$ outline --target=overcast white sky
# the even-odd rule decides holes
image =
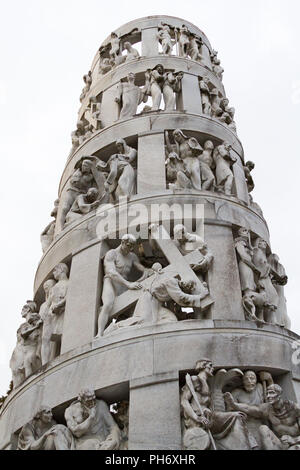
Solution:
[[[11,376],[8,363],[16,341],[16,331],[21,322],[20,310],[25,300],[32,298],[34,274],[41,256],[39,237],[41,231],[49,223],[53,202],[57,196],[58,185],[70,148],[70,133],[76,126],[79,98],[83,86],[82,77],[88,70],[99,46],[112,30],[133,19],[150,15],[166,14],[183,18],[194,23],[205,32],[214,48],[219,51],[219,56],[225,69],[224,83],[231,105],[235,107],[239,136],[244,146],[246,159],[256,162],[254,199],[261,205],[270,228],[273,252],[278,253],[290,279],[286,292],[294,331],[300,333],[300,320],[297,297],[300,282],[298,242],[299,238],[298,202],[300,163],[298,146],[300,102],[300,4],[299,0],[168,0],[135,1],[64,0],[1,0],[0,38],[1,50],[0,98],[1,112],[0,140],[2,164],[0,192],[2,202],[1,261],[0,395],[6,392]]]

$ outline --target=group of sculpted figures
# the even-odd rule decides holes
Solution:
[[[202,302],[209,294],[208,286],[204,278],[213,261],[213,255],[200,236],[188,233],[183,225],[174,226],[174,240],[167,239],[159,244],[155,236],[159,231],[159,226],[154,224],[149,227],[150,242],[154,250],[160,250],[162,254],[168,249],[168,245],[175,245],[178,250],[178,257],[198,253],[198,261],[194,256],[194,261],[190,263],[190,277],[182,278],[175,265],[164,269],[160,263],[154,263],[151,268],[146,268],[140,261],[138,257],[134,252],[137,242],[134,236],[129,234],[124,235],[118,248],[108,251],[104,259],[104,276],[102,295],[102,305],[99,312],[98,329],[97,337],[112,333],[113,331],[134,326],[149,324],[159,324],[178,321],[175,306],[186,308],[191,307],[201,308]],[[116,298],[128,290],[137,291],[136,299],[137,303],[132,316],[118,322],[112,321],[116,316],[114,309],[114,303]],[[136,281],[131,281],[130,277],[133,267],[143,275]],[[199,286],[196,285],[193,276],[194,272],[198,274]],[[180,262],[180,258],[175,261]]]
[[[230,129],[236,133],[236,124],[234,120],[235,113],[235,109],[229,106],[229,102],[228,98],[221,96],[219,91],[216,87],[210,88],[210,81],[209,77],[205,76],[201,78],[199,83],[201,94],[202,108],[203,114],[216,119],[227,126]]]
[[[178,53],[179,57],[188,58],[198,62],[204,66],[208,66],[203,57],[202,47],[206,47],[203,43],[202,39],[189,31],[186,25],[184,25],[180,28],[175,28],[166,24],[161,24],[158,34],[159,43],[161,43],[163,55],[172,55],[174,45],[178,45]],[[210,67],[217,77],[218,79],[222,81],[224,70],[221,66],[217,51],[213,50],[210,54],[211,63],[211,67]],[[173,32],[174,40],[172,38],[171,32]]]
[[[204,359],[197,362],[195,369],[197,375],[191,376],[187,374],[185,384],[181,392],[181,404],[183,427],[183,446],[185,450],[300,450],[300,429],[299,425],[300,409],[296,403],[283,399],[281,386],[273,383],[273,377],[267,372],[263,371],[258,374],[262,383],[259,383],[256,372],[250,370],[243,372],[238,369],[215,371],[212,362],[208,359]],[[224,389],[234,377],[243,379],[241,387],[231,389],[231,392],[222,393]]]
[[[66,300],[68,288],[68,275],[69,269],[66,264],[60,263],[54,268],[52,275],[54,277],[46,281],[43,286],[45,295],[44,303],[40,307],[39,312],[36,303],[32,301],[28,301],[23,308],[21,314],[25,321],[17,331],[17,344],[13,352],[10,362],[14,388],[17,388],[26,379],[48,362],[57,356],[63,328],[63,323]]]
[[[180,29],[167,24],[161,24],[158,30],[157,39],[161,45],[162,50],[161,54],[169,56],[173,54],[173,49],[176,44],[177,56],[185,58],[189,58],[212,70],[218,79],[222,80],[224,70],[221,65],[217,52],[213,50],[210,54],[210,63],[206,62],[203,57],[203,52],[202,48],[205,47],[201,38],[190,32],[185,24]],[[103,75],[111,71],[114,67],[133,60],[137,59],[141,56],[138,51],[128,40],[124,42],[125,40],[112,31],[109,44],[100,48],[99,51],[100,58],[99,63],[99,74]],[[84,81],[86,85],[81,96],[81,101],[85,98],[90,86],[91,71],[87,76],[84,76]],[[123,50],[127,52],[123,56]]]
[[[280,264],[278,256],[269,252],[268,244],[261,238],[256,239],[253,247],[249,230],[241,228],[235,241],[235,245],[238,258],[241,286],[243,297],[243,304],[245,311],[246,319],[262,324],[267,323],[275,324],[290,329],[290,321],[287,314],[287,307],[284,292],[284,286],[288,283],[288,278],[285,272],[284,267]]]
[[[297,404],[283,398],[283,391],[280,385],[275,384],[270,373],[263,371],[258,373],[252,370],[243,371],[236,369],[216,371],[210,359],[201,359],[195,366],[195,375],[186,375],[180,398],[182,423],[182,448],[189,451],[222,450],[300,450],[300,429],[299,425],[300,409]],[[18,437],[18,450],[128,450],[129,402],[122,402],[117,405],[117,410],[114,414],[105,401],[97,398],[94,391],[86,389],[80,392],[77,400],[67,407],[64,412],[65,424],[58,424],[53,417],[52,410],[46,406],[42,406],[31,421],[24,425]],[[236,388],[237,379],[241,385]]]
[[[143,88],[138,87],[135,83],[135,74],[131,71],[127,77],[127,82],[120,82],[118,89],[118,96],[114,99],[120,106],[120,112],[119,119],[124,119],[132,117],[136,115],[138,107],[142,102],[147,103],[149,95],[152,99],[152,107],[145,105],[143,112],[158,111],[160,107],[163,97],[164,101],[164,111],[174,111],[176,107],[176,95],[181,92],[181,82],[183,75],[181,72],[177,73],[166,71],[162,65],[158,64],[154,69],[147,70],[145,77],[145,84]]]
[[[86,389],[80,392],[77,400],[67,407],[64,414],[66,425],[61,424],[57,424],[53,417],[52,410],[46,406],[42,406],[31,421],[22,428],[18,438],[18,450],[127,450],[128,446],[128,402],[122,402],[118,404],[117,412],[113,415],[105,401],[96,398],[94,391]]]
[[[203,148],[195,138],[186,136],[180,129],[176,129],[173,133],[174,144],[171,144],[170,134],[166,131],[166,162],[167,180],[170,189],[192,189],[210,191],[219,191],[223,192],[227,195],[233,195],[234,177],[232,166],[238,161],[232,153],[230,144],[225,142],[215,147],[212,141],[208,140],[205,142]]]

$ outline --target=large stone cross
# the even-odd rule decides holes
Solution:
[[[178,274],[185,280],[191,280],[195,282],[195,294],[201,294],[204,290],[204,286],[191,267],[191,265],[198,264],[203,260],[203,256],[198,249],[184,256],[180,252],[163,226],[157,226],[151,230],[151,238],[155,240],[158,246],[169,262],[170,264],[162,271],[166,273]],[[122,313],[129,308],[134,306],[140,297],[141,295],[141,290],[136,291],[128,290],[116,298],[114,303],[112,315],[115,317]],[[195,309],[196,313],[200,313],[208,308],[213,302],[209,295],[202,300],[201,301],[201,309]],[[141,282],[144,290],[149,289],[153,281],[153,275],[147,279]]]

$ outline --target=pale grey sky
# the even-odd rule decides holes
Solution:
[[[70,148],[70,134],[76,125],[80,94],[83,86],[82,77],[89,69],[92,60],[100,44],[113,30],[132,19],[150,15],[166,14],[183,18],[194,23],[205,32],[214,48],[219,51],[219,56],[225,69],[224,83],[231,105],[235,107],[238,133],[244,147],[246,159],[256,162],[254,198],[262,207],[270,229],[273,251],[279,255],[290,278],[286,291],[289,311],[294,331],[300,333],[300,318],[298,311],[297,293],[300,282],[298,243],[299,222],[297,217],[298,209],[300,162],[298,151],[300,100],[300,32],[299,28],[300,0],[188,0],[184,2],[177,0],[154,0],[150,2],[114,0],[110,2],[69,0],[1,0],[0,39],[1,48],[0,101],[2,112],[1,134],[2,176],[0,191],[2,201],[1,266],[0,394],[5,393],[11,377],[8,362],[16,340],[16,331],[21,322],[20,310],[25,300],[32,298],[34,274],[41,256],[39,234],[49,221],[53,203],[57,196],[58,185]]]

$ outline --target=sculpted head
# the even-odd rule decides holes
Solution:
[[[135,77],[136,77],[135,73],[131,72],[127,75],[127,78],[128,82],[133,82],[135,81]]]
[[[114,32],[111,33],[111,38],[118,38],[117,34]]]
[[[248,392],[255,390],[257,383],[257,377],[255,372],[253,371],[246,371],[243,377],[243,383],[244,389]]]
[[[279,402],[282,396],[282,389],[279,385],[275,384],[271,385],[267,388],[267,402],[271,404],[275,404],[275,403]]]
[[[250,234],[249,230],[245,228],[240,228],[238,231],[238,235],[243,238],[247,238],[245,239],[249,240]]]
[[[184,293],[189,294],[193,294],[193,293],[195,289],[195,282],[192,280],[181,280],[183,281],[179,281],[179,286]]]
[[[268,246],[266,241],[261,238],[258,238],[255,242],[255,246],[263,251],[266,251]]]
[[[89,173],[91,170],[92,166],[92,162],[90,160],[86,159],[87,160],[83,160],[81,166],[81,171],[84,173]]]
[[[83,405],[88,408],[93,408],[96,404],[96,397],[95,392],[89,389],[84,389],[79,393],[78,400]]]
[[[197,373],[202,372],[200,371],[205,371],[209,376],[213,376],[214,370],[214,368],[211,360],[207,359],[202,359],[196,363],[195,369]]]
[[[255,168],[255,166],[254,162],[249,161],[246,163],[246,167],[251,171]]]
[[[96,201],[99,195],[99,193],[98,189],[94,188],[90,188],[87,193],[87,196],[88,200],[93,202]]]
[[[124,43],[124,48],[128,51],[130,51],[132,47],[131,43],[127,41]]]
[[[123,154],[125,152],[126,144],[125,140],[121,138],[116,141],[116,146],[119,153]]]
[[[62,276],[63,277],[64,277],[68,275],[69,269],[67,265],[63,263],[59,263],[54,269],[53,272],[53,276],[56,281],[60,280]]]
[[[158,64],[153,70],[157,70],[160,75],[161,73],[161,76],[164,72],[164,68],[162,64]]]
[[[186,239],[187,231],[185,226],[181,224],[179,224],[174,227],[174,239],[180,241],[182,240],[183,241]]]
[[[37,304],[35,302],[31,301],[27,301],[25,305],[23,307],[21,313],[22,317],[24,318],[31,313],[33,313],[37,311]]]
[[[51,408],[46,406],[42,406],[35,415],[34,420],[38,420],[42,422],[44,424],[48,424],[52,421],[53,417],[52,413]]]
[[[159,263],[154,263],[152,267],[152,270],[158,273],[160,273],[162,270],[163,269],[161,264]]]
[[[137,242],[136,238],[132,235],[131,234],[127,234],[123,236],[121,242],[121,248],[123,253],[128,254],[133,251]]]
[[[204,149],[207,150],[214,150],[214,145],[212,141],[209,140],[205,142],[204,145]]]
[[[184,142],[187,138],[184,134],[180,129],[176,129],[175,131],[174,129],[173,135],[176,142],[180,143]]]

